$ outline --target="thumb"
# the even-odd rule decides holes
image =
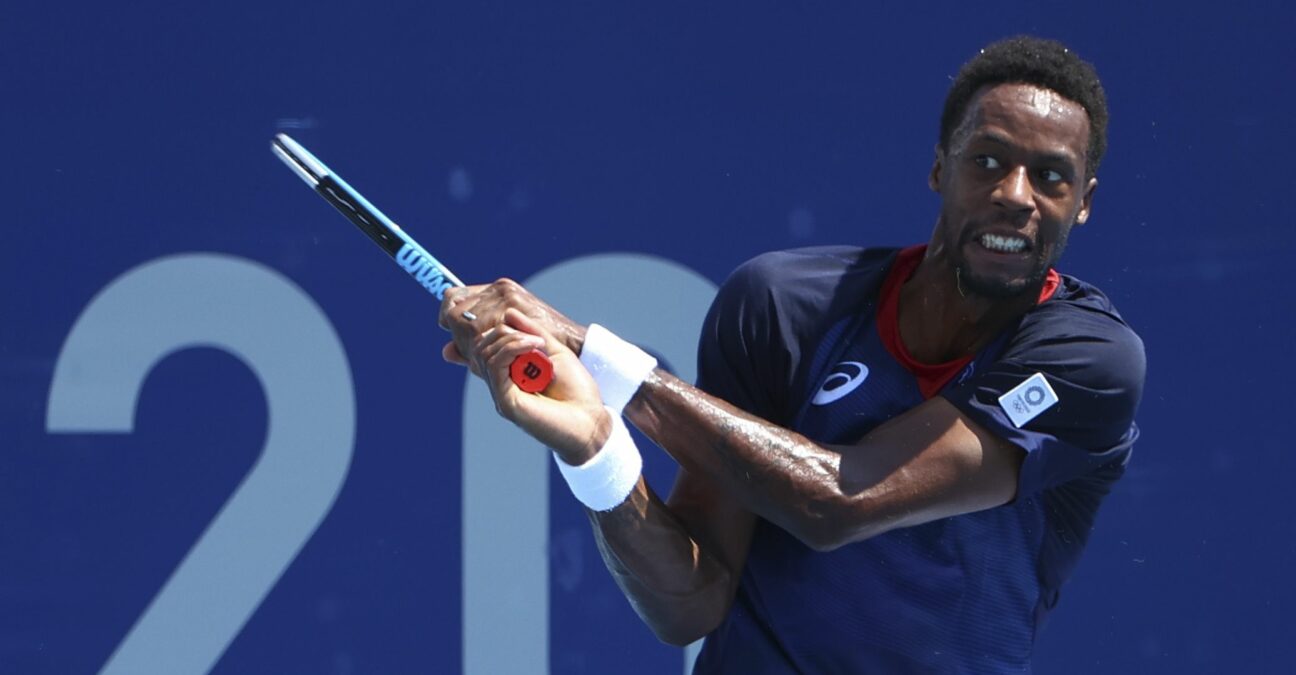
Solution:
[[[504,316],[504,323],[510,327],[522,332],[538,336],[544,339],[546,353],[553,354],[563,346],[557,340],[541,323],[526,315],[516,308],[508,308]]]

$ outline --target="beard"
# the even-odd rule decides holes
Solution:
[[[955,265],[956,281],[961,292],[989,299],[1004,300],[1016,298],[1028,293],[1038,293],[1049,270],[1060,257],[1067,245],[1067,233],[1064,232],[1048,253],[1037,246],[1031,249],[1032,263],[1029,273],[1023,277],[1009,278],[979,272],[972,268],[962,254],[963,246],[970,244],[975,245],[973,233],[978,228],[968,227],[959,246],[955,248],[957,260]]]
[[[960,290],[966,294],[991,299],[1003,300],[1016,298],[1040,287],[1047,273],[1047,266],[1034,271],[1026,278],[1007,279],[978,275],[965,266],[960,266],[955,270]]]

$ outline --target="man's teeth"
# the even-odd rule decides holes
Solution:
[[[980,238],[981,245],[988,249],[1002,252],[1015,253],[1023,251],[1026,247],[1026,241],[1022,238],[989,234],[983,234]]]

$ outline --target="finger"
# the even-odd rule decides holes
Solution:
[[[450,330],[450,325],[447,318],[454,312],[455,305],[462,301],[462,295],[465,290],[463,287],[451,287],[444,292],[438,315],[438,325],[445,330]]]
[[[438,325],[445,330],[451,330],[457,325],[461,325],[469,321],[464,316],[464,312],[470,310],[479,302],[484,286],[480,285],[447,288],[444,293],[438,316]]]
[[[533,343],[542,344],[539,338],[527,335],[500,323],[488,329],[473,338],[471,347],[472,359],[479,367],[481,372],[487,372],[488,363],[495,354],[506,345],[520,339],[525,339]]]
[[[515,351],[522,348],[522,353],[543,347],[545,343],[541,337],[521,332],[505,325],[501,325],[493,328],[482,335],[482,341],[478,346],[478,350],[483,361],[488,362],[492,361],[501,350]]]
[[[565,349],[564,345],[553,335],[545,325],[516,309],[511,308],[505,311],[504,320],[505,325],[520,331],[534,335],[543,339],[543,345],[539,348],[548,354],[554,354],[558,350]]]
[[[517,332],[513,332],[494,341],[482,355],[487,357],[485,362],[487,371],[491,374],[492,379],[498,379],[501,386],[506,386],[505,381],[511,385],[511,368],[514,361],[519,357],[533,351],[543,344],[539,337]]]
[[[504,320],[504,324],[508,326],[523,332],[544,337],[548,335],[547,330],[536,321],[519,310],[515,308],[509,308],[505,311]]]
[[[469,364],[468,359],[463,356],[455,343],[452,341],[445,344],[442,349],[442,356],[445,361],[456,365],[465,366]]]

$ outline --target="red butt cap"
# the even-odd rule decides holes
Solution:
[[[510,366],[510,378],[523,392],[534,393],[542,392],[553,379],[553,367],[546,355],[536,349],[516,358]]]

